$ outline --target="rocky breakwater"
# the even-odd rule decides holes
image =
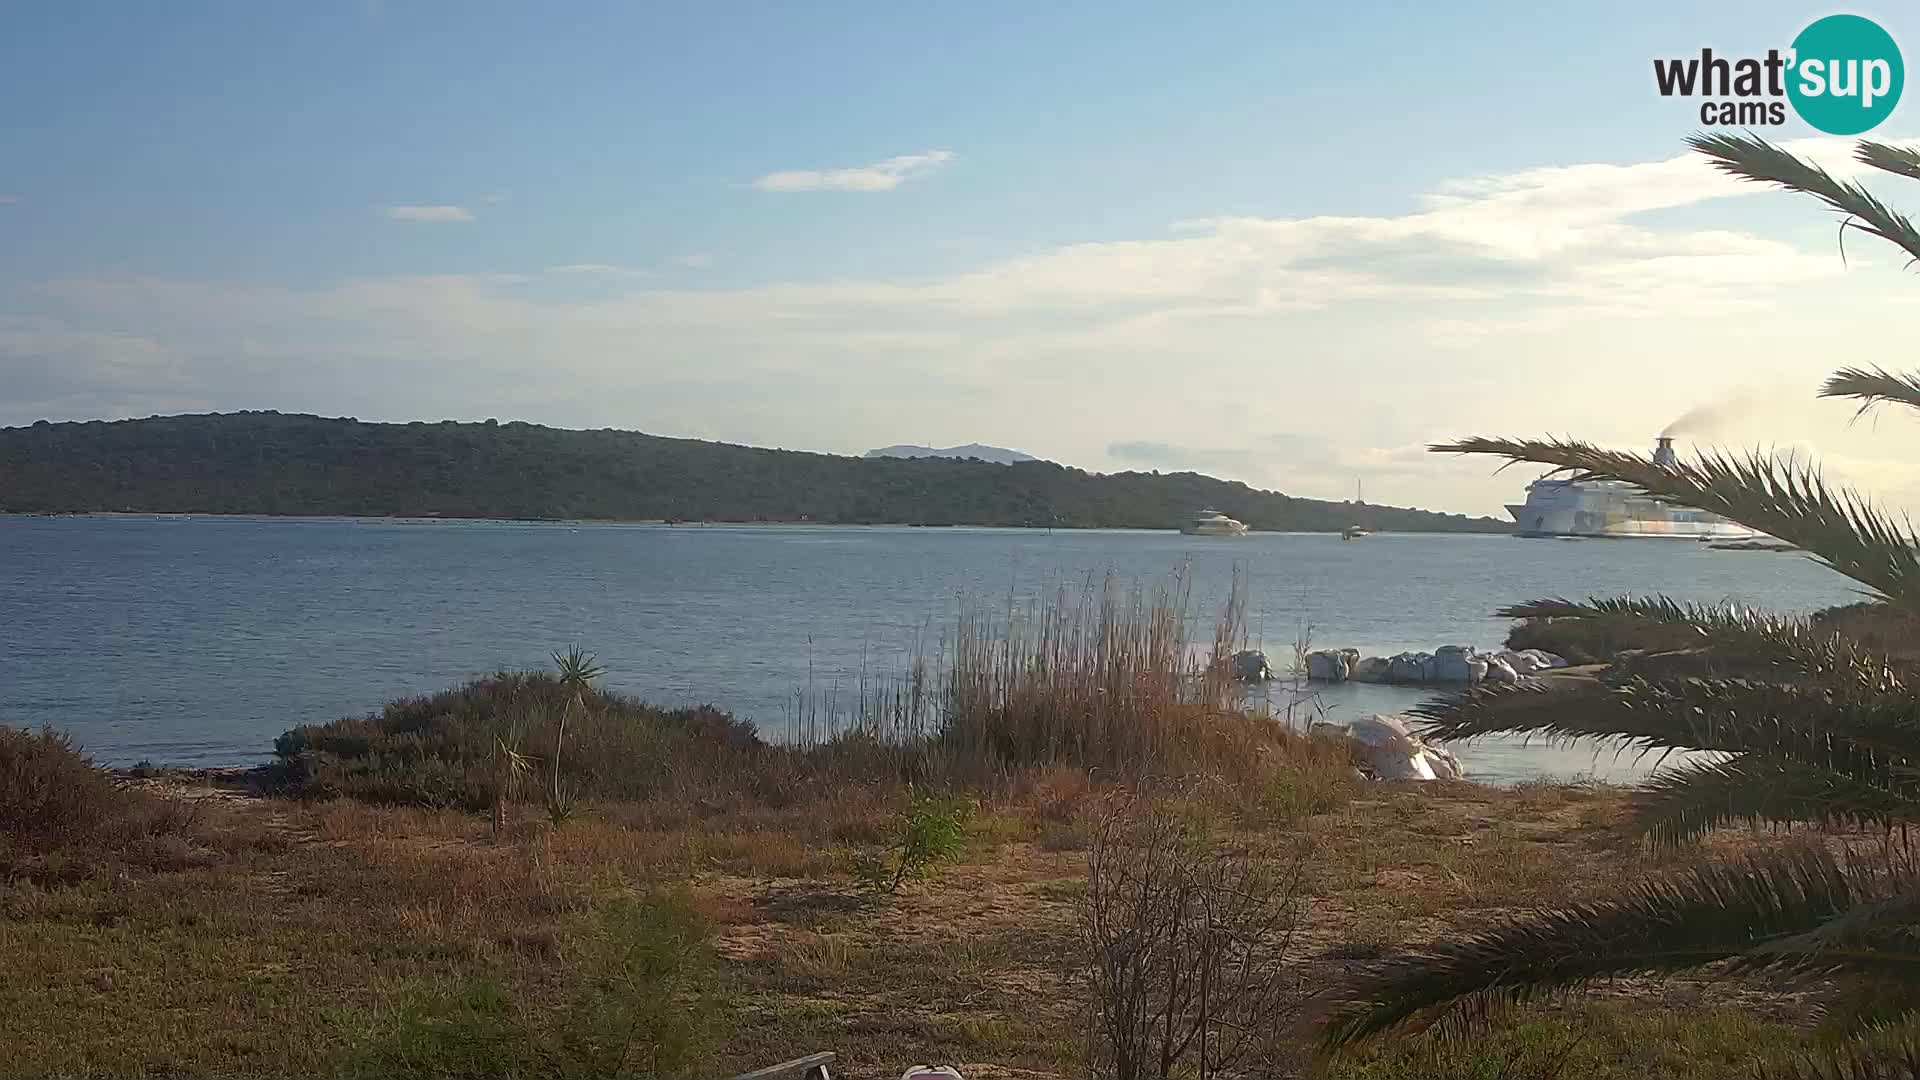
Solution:
[[[1305,656],[1305,675],[1311,682],[1355,682],[1421,686],[1470,685],[1485,682],[1512,682],[1568,666],[1567,659],[1536,649],[1481,652],[1467,646],[1447,645],[1430,652],[1404,652],[1389,656],[1362,657],[1357,649],[1319,650]]]
[[[1460,687],[1485,682],[1516,682],[1530,680],[1570,665],[1563,657],[1535,649],[1480,652],[1466,646],[1449,645],[1430,652],[1405,652],[1385,657],[1363,657],[1358,649],[1319,650],[1304,654],[1295,665],[1295,673],[1317,683],[1358,682],[1433,687]],[[1452,752],[1424,740],[1405,715],[1378,714],[1345,723],[1316,721],[1307,729],[1311,736],[1343,742],[1357,772],[1366,777],[1385,780],[1455,780],[1464,778],[1464,770]],[[1264,653],[1246,650],[1231,658],[1232,677],[1244,683],[1260,683],[1276,677]]]

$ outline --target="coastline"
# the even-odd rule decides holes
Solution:
[[[988,524],[931,524],[901,521],[837,522],[794,520],[671,521],[655,518],[500,518],[433,515],[355,515],[117,511],[34,512],[0,511],[0,521],[43,519],[138,520],[229,520],[233,521],[398,524],[483,524],[537,526],[630,526],[684,529],[719,528],[912,529],[930,531],[987,531],[1095,533],[1185,534],[1177,527],[1051,525],[1022,523]],[[1487,529],[1409,530],[1377,530],[1372,536],[1512,536],[1512,532]],[[1340,528],[1290,530],[1250,529],[1246,535],[1289,536],[1339,536]],[[1231,541],[1237,537],[1194,537],[1198,541]]]

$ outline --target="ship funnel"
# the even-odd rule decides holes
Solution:
[[[1677,458],[1672,446],[1673,438],[1666,436],[1657,437],[1657,444],[1652,457],[1652,462],[1656,465],[1669,468],[1677,466]]]

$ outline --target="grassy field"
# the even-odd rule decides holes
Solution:
[[[856,851],[885,841],[899,818],[900,793],[857,786],[790,810],[710,811],[697,805],[592,803],[561,827],[525,807],[497,841],[486,818],[460,811],[263,799],[190,782],[154,782],[192,809],[165,866],[115,867],[59,884],[12,883],[0,895],[0,1036],[8,1075],[565,1075],[525,1046],[567,1042],[583,989],[609,954],[634,947],[609,913],[636,912],[673,925],[686,955],[668,987],[687,1020],[683,1074],[721,1076],[821,1048],[839,1052],[845,1076],[885,1077],[925,1059],[959,1064],[969,1077],[1081,1076],[1088,1031],[1077,914],[1086,886],[1087,821],[1103,793],[1076,770],[1038,771],[984,803],[968,823],[965,854],[893,895],[871,895],[850,873]],[[1219,805],[1215,829],[1272,851],[1310,843],[1307,918],[1295,954],[1306,982],[1321,986],[1392,948],[1433,940],[1512,909],[1588,896],[1656,865],[1620,833],[1621,795],[1594,787],[1481,788],[1461,785],[1357,787],[1317,813]],[[1413,1040],[1352,1060],[1318,1066],[1307,1058],[1311,1000],[1301,1018],[1299,1073],[1341,1076],[1738,1076],[1756,1051],[1811,1039],[1811,1003],[1734,983],[1614,985],[1574,1003],[1541,1008],[1522,1025],[1468,1047]]]

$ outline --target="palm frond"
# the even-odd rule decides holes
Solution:
[[[1863,139],[1856,147],[1855,158],[1862,163],[1881,170],[1914,179],[1920,179],[1920,148],[1898,147]]]
[[[1824,382],[1819,392],[1820,397],[1857,399],[1861,402],[1856,415],[1863,415],[1879,403],[1892,402],[1920,409],[1920,374],[1898,375],[1877,367],[1871,369],[1851,367],[1836,371]]]
[[[1913,778],[1911,752],[1920,742],[1920,704],[1900,693],[1869,700],[1844,700],[1817,686],[1732,679],[1692,678],[1656,681],[1635,677],[1620,683],[1561,687],[1543,682],[1477,685],[1457,694],[1423,701],[1408,711],[1422,721],[1422,735],[1446,743],[1497,734],[1535,735],[1558,741],[1606,740],[1642,752],[1681,750],[1753,753],[1836,771],[1891,787],[1920,787]]]
[[[1784,674],[1820,680],[1825,686],[1872,695],[1901,689],[1906,683],[1905,664],[1897,668],[1888,657],[1870,650],[1851,637],[1817,627],[1809,619],[1774,616],[1748,610],[1677,602],[1664,596],[1648,597],[1592,598],[1583,602],[1554,598],[1507,606],[1495,612],[1498,617],[1629,621],[1657,627],[1684,627],[1696,633],[1700,646],[1746,661],[1782,668]]]
[[[1898,822],[1920,821],[1920,791],[1905,793],[1831,770],[1750,754],[1722,761],[1690,762],[1660,771],[1649,778],[1636,800],[1636,827],[1657,844],[1677,844],[1727,824],[1833,824],[1889,826]]]
[[[1846,217],[1841,228],[1852,227],[1890,241],[1920,260],[1920,234],[1909,220],[1856,182],[1838,180],[1825,170],[1759,138],[1728,133],[1699,133],[1687,137],[1688,146],[1712,159],[1715,168],[1739,178],[1813,195]],[[1862,160],[1879,168],[1880,157],[1868,160],[1862,147]]]
[[[1638,885],[1617,899],[1540,911],[1429,951],[1393,960],[1346,991],[1344,1002],[1322,1028],[1323,1048],[1337,1050],[1393,1030],[1421,1030],[1604,977],[1677,971],[1738,957],[1750,968],[1769,968],[1791,975],[1808,967],[1808,956],[1799,952],[1753,953],[1757,946],[1812,930],[1872,898],[1829,853],[1811,846],[1737,862],[1702,864],[1670,877]],[[1822,952],[1819,966],[1831,967],[1836,957]]]
[[[1813,466],[1779,462],[1758,452],[1737,456],[1713,452],[1666,468],[1632,453],[1604,450],[1585,442],[1550,439],[1519,440],[1472,437],[1431,447],[1435,452],[1487,455],[1547,465],[1582,479],[1616,479],[1638,486],[1650,494],[1722,515],[1798,546],[1838,572],[1868,587],[1881,597],[1913,610],[1920,610],[1920,559],[1911,527],[1896,524],[1851,490],[1829,486]]]

